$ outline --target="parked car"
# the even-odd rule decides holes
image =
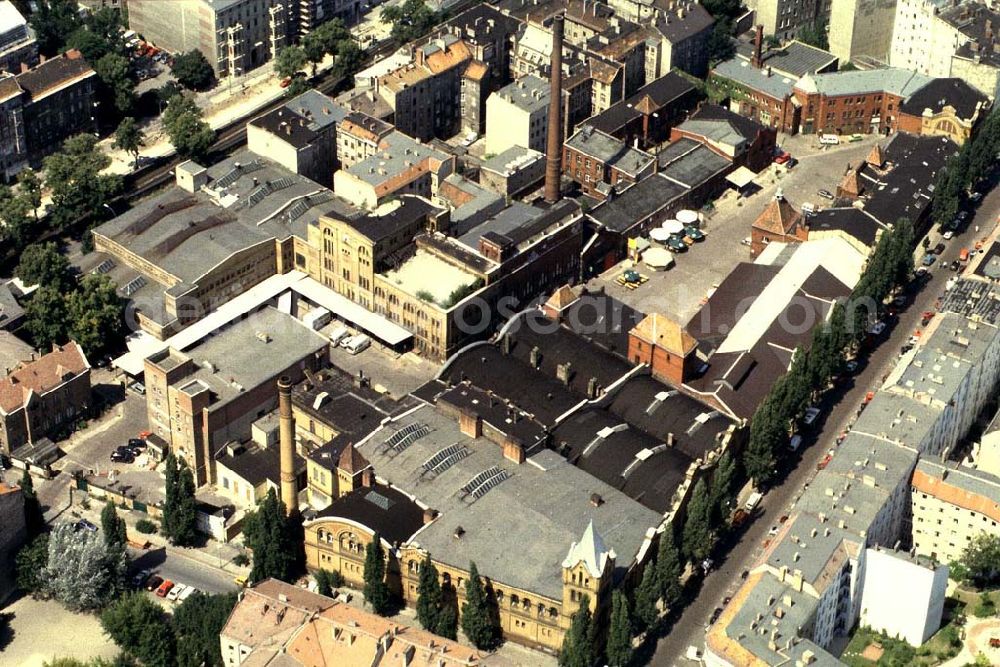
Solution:
[[[817,194],[821,197],[826,199],[833,200],[835,196],[829,191],[824,189],[820,189]]]
[[[147,569],[144,569],[137,573],[133,577],[133,586],[137,589],[142,588],[147,579],[151,576],[151,571]]]
[[[158,597],[165,598],[174,586],[173,582],[169,580],[163,580],[161,584],[156,588],[155,593]]]
[[[95,524],[86,519],[80,519],[75,525],[77,530],[85,530],[91,532],[97,532],[98,528]]]
[[[359,354],[370,347],[371,343],[371,338],[364,334],[360,334],[346,340],[347,345],[341,344],[347,352],[353,355]]]
[[[935,255],[941,255],[946,248],[946,244],[938,242],[929,252]]]
[[[174,585],[166,595],[166,599],[169,601],[177,601],[179,597],[188,587],[184,584],[179,583]]]
[[[186,586],[183,592],[178,596],[177,601],[182,602],[186,600],[186,599],[199,590],[192,586]]]
[[[937,258],[934,254],[929,253],[924,256],[922,260],[922,264],[926,267],[928,267],[934,264]]]
[[[797,434],[790,438],[788,447],[790,451],[794,452],[798,450],[801,446],[803,440],[801,435]]]
[[[141,395],[145,395],[145,387],[143,383],[139,382],[134,382],[130,388],[137,393]]]
[[[779,527],[778,525],[774,525],[769,529],[768,534],[769,537],[773,537],[777,535],[779,531]]]
[[[804,425],[810,426],[815,423],[821,413],[821,409],[814,407],[809,407],[804,411],[804,415],[802,421]]]
[[[903,295],[899,295],[892,300],[892,305],[896,306],[897,308],[901,308],[905,306],[907,302],[907,298]]]
[[[946,240],[950,240],[954,238],[955,234],[953,230],[946,230],[942,236],[942,238]]]
[[[885,322],[879,321],[876,322],[870,327],[869,332],[871,335],[878,336],[882,334],[885,330],[886,326]]]
[[[714,624],[718,619],[721,615],[723,610],[722,607],[716,607],[713,611],[710,617],[707,625],[710,626]]]
[[[845,369],[848,373],[852,373],[856,372],[860,365],[858,361],[853,358],[845,363]]]
[[[330,333],[329,338],[331,345],[335,347],[339,346],[344,339],[350,337],[350,331],[343,325],[338,326]]]
[[[114,463],[134,463],[135,457],[130,451],[119,451],[117,450],[110,455],[110,461]]]
[[[682,240],[674,236],[672,236],[667,240],[666,245],[669,250],[673,252],[681,252],[686,251],[687,247]]]
[[[156,591],[163,582],[163,578],[155,574],[154,574],[145,581],[144,587],[146,591],[152,592]]]
[[[900,351],[900,356],[904,355],[908,352],[912,350],[914,346],[910,343],[908,343],[901,346]]]
[[[127,444],[128,448],[137,448],[142,449],[146,447],[146,443],[145,439],[137,438],[129,438]]]
[[[979,192],[972,192],[969,196],[969,200],[974,203],[978,203],[983,197],[983,194]]]
[[[950,270],[956,272],[960,270],[961,268],[961,263],[957,260],[953,260],[949,266]]]
[[[685,229],[685,236],[697,242],[703,241],[705,238],[705,234],[701,230],[696,227],[692,226],[686,226]]]

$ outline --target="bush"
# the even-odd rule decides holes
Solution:
[[[148,519],[140,519],[136,524],[137,531],[143,534],[154,534],[157,532],[157,528],[156,524],[152,521]]]
[[[245,566],[249,565],[250,561],[248,557],[244,553],[237,554],[232,560],[234,564],[238,566]]]
[[[991,617],[996,614],[996,604],[988,593],[983,593],[980,598],[980,600],[975,609],[974,615],[981,618]]]

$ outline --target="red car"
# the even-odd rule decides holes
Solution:
[[[784,164],[788,162],[791,158],[790,154],[786,152],[782,152],[773,159],[776,164]]]
[[[158,597],[165,598],[170,591],[174,586],[173,582],[169,580],[164,580],[156,590],[155,593]]]

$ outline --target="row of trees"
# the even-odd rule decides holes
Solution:
[[[972,189],[982,180],[988,178],[996,164],[996,157],[1000,149],[1000,111],[994,109],[985,120],[973,138],[964,144],[958,154],[949,159],[943,170],[937,175],[931,215],[936,224],[944,224],[955,218],[968,190]]]
[[[161,532],[175,546],[192,546],[197,543],[198,535],[196,528],[197,520],[197,512],[195,496],[195,486],[193,472],[183,459],[178,459],[172,452],[167,455],[165,463],[165,499],[163,509]]]
[[[300,72],[310,64],[315,77],[318,64],[328,55],[335,57],[331,72],[337,77],[348,77],[359,69],[364,57],[363,52],[354,41],[350,32],[341,20],[337,18],[321,24],[303,38],[300,45],[287,46],[280,51],[275,61],[275,69],[279,76],[293,79],[287,90],[287,95],[294,97],[309,89],[309,85]]]
[[[737,0],[707,0],[702,3],[704,7],[715,19],[715,23],[707,45],[710,64],[714,66],[719,62],[727,60],[735,55],[735,45],[733,37],[735,22],[741,12],[741,2]]]
[[[435,11],[425,4],[424,0],[405,0],[401,5],[386,5],[381,11],[381,21],[393,24],[390,37],[398,44],[405,44],[417,39],[428,33],[446,18],[446,13],[442,11]]]
[[[897,286],[907,279],[913,266],[914,231],[910,220],[902,218],[890,230],[883,233],[847,303],[835,305],[827,322],[814,330],[810,348],[797,348],[789,371],[775,383],[752,417],[748,445],[744,458],[746,473],[760,486],[766,486],[776,479],[778,456],[788,444],[789,434],[809,402],[828,387],[832,377],[841,369],[846,352],[857,348],[866,335],[872,321],[881,315],[887,298]]]
[[[219,634],[237,601],[236,593],[213,595],[196,592],[181,603],[171,616],[166,615],[162,607],[141,592],[131,592],[112,603],[101,614],[101,623],[105,631],[126,654],[140,661],[146,667],[222,667],[223,661],[219,639]]]

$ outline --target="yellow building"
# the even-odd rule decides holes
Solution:
[[[663,517],[581,470],[538,443],[539,424],[520,412],[507,423],[499,416],[511,414],[497,401],[497,412],[474,418],[452,415],[435,406],[422,405],[384,422],[378,429],[342,452],[336,474],[339,497],[305,524],[305,548],[308,567],[340,571],[350,585],[362,587],[366,545],[378,534],[387,553],[389,586],[409,604],[415,604],[421,563],[429,552],[446,589],[454,594],[461,609],[470,562],[475,562],[499,608],[502,629],[507,638],[532,646],[557,649],[584,594],[595,612],[601,613],[610,600],[610,589],[640,571]]]

